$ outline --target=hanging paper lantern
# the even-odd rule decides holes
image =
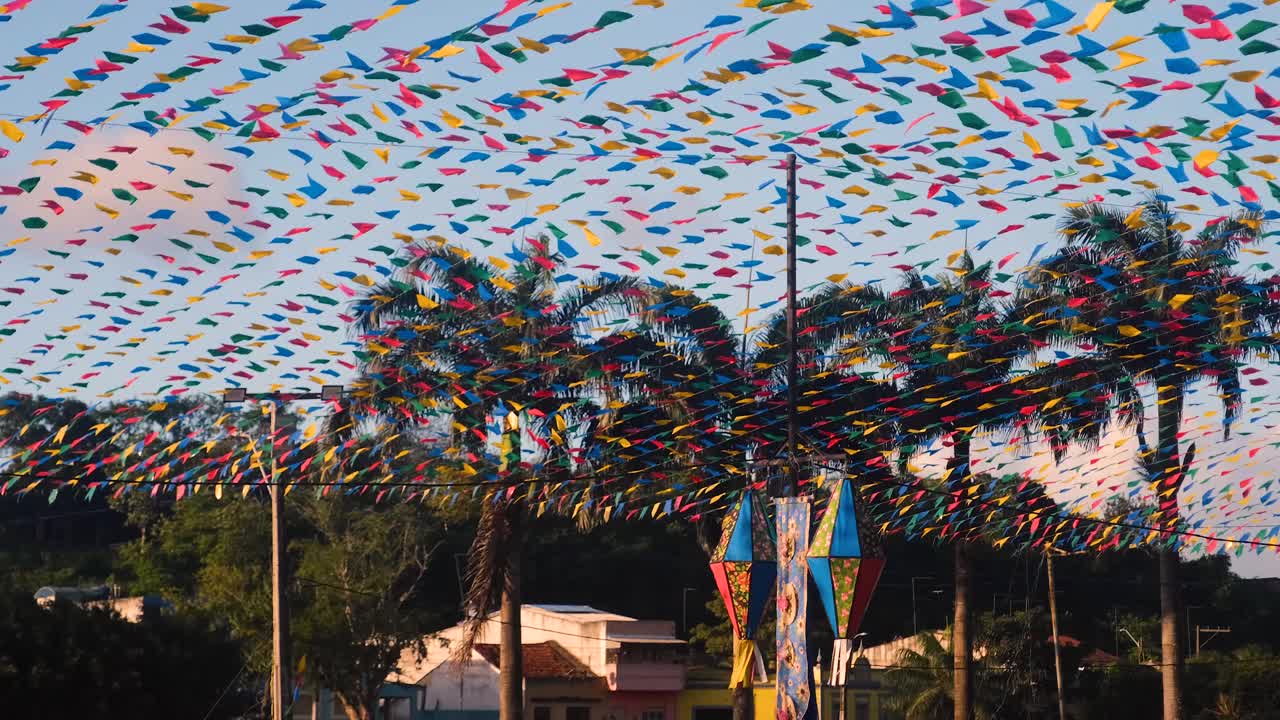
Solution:
[[[885,564],[885,558],[869,552],[859,526],[852,484],[842,478],[836,481],[827,510],[815,533],[808,552],[808,565],[830,624],[837,639],[833,659],[832,683],[842,685],[844,672],[851,652],[850,639],[857,633]]]
[[[759,662],[758,654],[752,641],[773,592],[777,571],[775,539],[758,496],[753,492],[747,492],[725,517],[720,540],[711,557],[710,567],[727,610],[735,638],[734,668],[729,687],[750,686],[753,666]]]

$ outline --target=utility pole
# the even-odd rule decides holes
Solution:
[[[787,156],[787,255],[786,268],[787,290],[787,320],[786,324],[788,355],[787,382],[788,408],[788,433],[787,438],[788,460],[788,475],[782,496],[793,497],[798,490],[799,468],[797,453],[798,419],[797,398],[798,369],[796,340],[797,334],[797,168],[797,157],[794,152]]]
[[[325,386],[320,393],[283,393],[277,392],[249,393],[241,387],[224,392],[223,402],[227,405],[244,403],[250,399],[269,402],[269,450],[270,470],[264,479],[268,489],[270,499],[272,534],[271,590],[272,594],[272,646],[271,704],[272,720],[286,720],[286,710],[291,704],[291,681],[289,615],[285,586],[287,539],[284,517],[285,484],[279,480],[274,447],[274,438],[277,428],[277,404],[298,400],[335,400],[341,397],[344,390],[343,386]]]
[[[931,576],[913,576],[910,581],[911,589],[912,612],[913,630],[913,637],[919,634],[918,625],[916,590],[916,581],[922,579],[935,579]]]
[[[1048,586],[1051,621],[1051,629],[1053,636],[1053,642],[1058,711],[1059,720],[1066,720],[1064,689],[1060,652],[1059,630],[1056,597],[1056,589],[1053,559],[1055,549],[1051,547],[1046,549],[1046,561],[1048,577]]]
[[[1195,628],[1195,655],[1198,656],[1203,646],[1207,644],[1213,637],[1219,634],[1230,633],[1231,627],[1222,627],[1216,628],[1197,625]],[[1202,642],[1201,637],[1202,632],[1210,634]]]

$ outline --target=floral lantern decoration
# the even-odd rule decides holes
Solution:
[[[832,684],[843,686],[845,671],[852,657],[852,639],[857,633],[886,562],[883,556],[868,546],[869,537],[864,537],[860,525],[852,484],[843,477],[835,482],[827,509],[815,533],[808,552],[808,567],[816,585],[818,594],[836,638],[833,655]]]
[[[725,516],[719,542],[712,554],[710,566],[718,589],[725,604],[735,637],[733,671],[730,681],[730,688],[751,687],[753,675],[763,675],[763,661],[753,640],[774,590],[777,571],[776,547],[772,529],[766,518],[761,500],[755,492],[748,491]]]

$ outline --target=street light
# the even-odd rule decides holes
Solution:
[[[1124,633],[1136,646],[1138,650],[1138,658],[1140,664],[1146,661],[1141,642],[1136,639],[1126,628],[1119,628],[1119,632]]]
[[[857,657],[860,657],[864,654],[863,649],[863,639],[869,636],[867,632],[859,632],[850,640],[858,640],[859,642],[858,648]]]
[[[285,720],[285,710],[290,704],[291,684],[286,678],[290,667],[289,616],[284,587],[284,568],[287,540],[284,522],[284,488],[278,480],[274,438],[276,431],[278,403],[300,400],[338,400],[345,390],[339,385],[325,385],[320,393],[286,393],[278,392],[250,393],[244,388],[234,388],[224,391],[223,405],[246,403],[250,399],[269,402],[269,444],[270,474],[262,472],[269,492],[272,520],[272,561],[271,576],[273,628],[272,632],[273,652],[271,687],[272,720]]]

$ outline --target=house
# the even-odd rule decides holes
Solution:
[[[675,637],[673,622],[640,620],[581,605],[535,605],[522,606],[525,717],[531,720],[727,720],[733,716],[727,669],[689,669],[685,642]],[[488,618],[468,659],[462,663],[452,656],[464,633],[460,624],[427,637],[427,653],[407,652],[381,691],[382,720],[494,720],[498,719],[500,662],[498,643],[502,624],[496,612]],[[846,677],[846,717],[850,720],[885,720],[882,668],[895,663],[901,650],[912,645],[913,639],[905,638],[863,650]],[[327,692],[320,692],[313,706],[305,690],[296,720],[327,720],[338,717]],[[775,690],[770,678],[754,688],[756,719],[774,718]],[[818,690],[823,718],[836,718],[840,689],[826,685]]]
[[[44,607],[58,601],[70,602],[86,607],[102,607],[109,608],[129,622],[137,623],[154,616],[159,613],[172,608],[171,604],[158,596],[150,595],[146,596],[118,597],[115,590],[104,586],[85,588],[44,586],[38,589],[33,595],[38,605]]]
[[[454,659],[445,660],[414,685],[396,683],[394,687],[417,690],[416,715],[413,702],[405,708],[409,714],[392,709],[387,720],[457,720],[461,718],[496,718],[498,710],[500,654],[498,645],[480,644],[475,647],[470,660],[463,667]],[[543,720],[587,720],[600,717],[608,694],[604,678],[594,673],[555,641],[522,644],[526,716]]]
[[[673,622],[639,620],[581,605],[523,605],[521,609],[523,650],[525,662],[525,716],[534,720],[671,720],[676,717],[678,696],[685,686],[685,642],[675,637]],[[417,688],[417,703],[408,709],[409,715],[391,715],[419,720],[440,720],[496,718],[498,705],[498,645],[502,623],[495,612],[482,628],[473,654],[462,667],[452,655],[464,631],[460,625],[445,629],[429,638],[427,654],[407,653],[387,683],[400,688]]]

